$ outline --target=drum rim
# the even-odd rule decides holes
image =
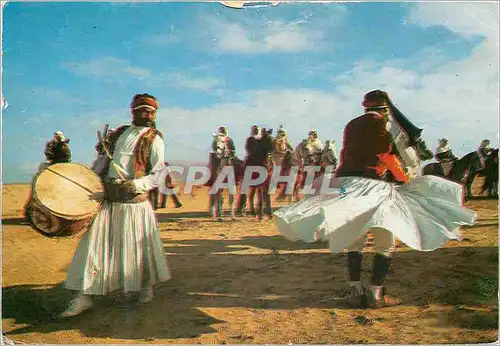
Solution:
[[[32,194],[32,198],[34,202],[36,202],[37,206],[42,208],[59,217],[63,218],[67,220],[73,220],[78,221],[87,218],[91,217],[97,212],[104,201],[100,201],[96,206],[95,210],[86,214],[72,216],[55,211],[49,208],[40,201],[37,195],[35,187],[36,187],[36,183],[40,175],[46,170],[50,167],[58,165],[65,165],[69,164],[83,167],[95,174],[99,178],[99,182],[101,186],[103,193],[104,191],[104,185],[101,177],[95,173],[89,166],[79,163],[69,162],[67,163],[59,163],[51,165],[38,172],[33,179],[31,186]]]

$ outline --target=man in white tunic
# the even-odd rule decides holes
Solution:
[[[101,209],[94,219],[89,229],[80,242],[68,271],[65,287],[80,292],[60,317],[73,317],[92,307],[92,295],[106,295],[111,292],[120,289],[126,292],[140,292],[139,302],[146,303],[153,299],[153,285],[169,280],[171,276],[164,253],[157,222],[151,205],[147,198],[149,191],[157,187],[158,176],[164,167],[164,143],[161,133],[156,129],[155,120],[159,105],[155,97],[148,94],[139,94],[134,96],[131,104],[132,124],[120,127],[110,134],[96,148],[102,155],[106,149],[113,158],[112,164],[97,172],[103,179],[105,190],[105,200]]]

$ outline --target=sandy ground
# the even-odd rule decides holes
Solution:
[[[204,189],[198,190],[195,196],[182,196],[183,208],[173,209],[169,200],[166,211],[161,209],[158,214],[166,255],[174,278],[156,288],[154,302],[140,306],[136,296],[127,296],[117,293],[97,300],[95,307],[77,317],[62,321],[55,318],[75,294],[61,286],[79,238],[48,238],[33,230],[22,217],[22,209],[29,190],[29,185],[4,185],[2,192],[2,333],[15,342],[28,343],[96,343],[258,344],[265,343],[351,344],[382,343],[428,344],[494,342],[498,334],[498,200],[479,198],[465,204],[479,213],[477,225],[463,228],[464,241],[455,241],[436,251],[424,253],[411,250],[403,245],[397,249],[387,281],[388,292],[402,301],[402,305],[380,309],[353,310],[336,308],[332,300],[345,293],[346,273],[345,254],[331,255],[323,244],[302,244],[289,242],[279,235],[271,221],[258,222],[251,217],[219,223],[206,216],[208,197]],[[369,280],[372,254],[367,254],[364,269],[365,280]]]

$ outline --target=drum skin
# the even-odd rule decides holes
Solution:
[[[32,181],[31,192],[25,210],[26,216],[34,228],[49,236],[68,235],[74,235],[84,230],[91,222],[101,206],[104,199],[104,188],[100,177],[85,165],[73,163],[60,163],[48,167],[39,172]]]

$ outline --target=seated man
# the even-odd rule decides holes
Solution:
[[[332,166],[334,171],[337,165],[337,152],[335,142],[335,140],[330,141],[330,140],[325,141],[325,146],[323,152],[323,160],[322,165],[325,169],[328,166]]]
[[[61,131],[54,132],[54,137],[50,141],[46,143],[44,154],[47,160],[39,165],[39,171],[53,164],[71,162],[71,151],[69,145],[70,139],[65,137]]]
[[[229,137],[227,127],[225,126],[220,126],[218,129],[218,133],[214,135],[212,143],[212,148],[213,152],[217,158],[233,159],[235,155],[235,148],[233,140]]]
[[[313,130],[311,130],[308,135],[307,143],[307,147],[309,151],[309,155],[307,159],[306,165],[320,165],[321,163],[322,154],[323,150],[323,145],[319,139],[317,131]]]
[[[282,124],[280,127],[274,140],[274,146],[273,161],[275,165],[282,165],[282,160],[287,157],[287,154],[291,154],[293,152],[293,148],[288,140],[287,133]]]
[[[450,148],[448,139],[444,138],[439,140],[439,145],[435,153],[435,159],[442,165],[443,171],[444,176],[448,176],[451,171],[453,166],[453,162],[458,159],[452,152],[451,148]]]
[[[486,139],[484,139],[481,143],[478,149],[480,156],[484,158],[490,155],[491,151],[490,144],[490,140]]]

